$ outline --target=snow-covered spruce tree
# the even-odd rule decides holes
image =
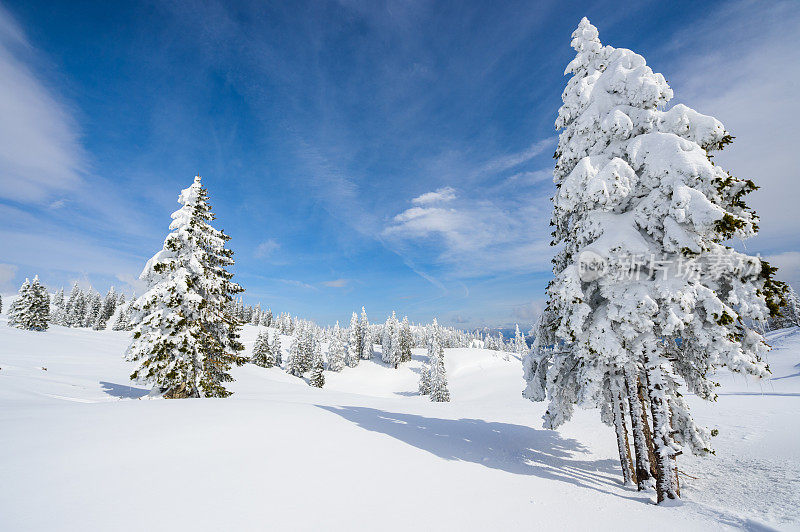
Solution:
[[[73,286],[66,304],[66,325],[70,327],[81,327],[85,319],[86,309],[87,303],[86,296],[76,282]]]
[[[328,368],[330,371],[339,372],[344,368],[346,355],[344,342],[341,337],[341,333],[338,320],[332,331],[328,347]],[[347,350],[349,356],[349,346]]]
[[[399,322],[394,311],[391,316],[387,318],[384,327],[382,339],[382,360],[394,368],[398,368],[400,361],[399,338]]]
[[[112,326],[112,330],[117,331],[128,330],[132,330],[132,326],[131,322],[132,316],[132,302],[136,300],[133,298],[131,303],[125,304],[124,299],[123,299],[122,303],[118,303],[117,307],[119,311],[115,320]]]
[[[785,303],[781,306],[779,315],[770,318],[767,323],[767,330],[772,330],[789,327],[800,326],[800,301],[793,287],[787,285],[788,288],[785,299]]]
[[[515,336],[512,351],[521,356],[525,356],[528,350],[528,347],[524,336],[521,332],[518,324],[515,324]]]
[[[272,340],[270,345],[270,349],[274,356],[275,360],[275,365],[280,367],[282,364],[282,356],[280,335],[279,331],[275,330],[272,336]]]
[[[368,351],[366,345],[366,339],[369,333],[370,327],[366,311],[364,306],[362,306],[359,324],[359,328],[358,332],[359,336],[359,344],[361,347],[359,354],[360,358],[364,359],[368,359],[372,358],[372,350],[371,345]]]
[[[391,316],[385,320],[381,333],[381,358],[383,362],[388,363],[392,357],[391,351],[392,325],[392,321]]]
[[[304,373],[312,369],[314,352],[314,348],[316,341],[316,334],[311,324],[305,322],[302,328],[301,343],[301,350],[300,365],[303,373]]]
[[[354,311],[352,314],[348,331],[348,339],[344,363],[349,367],[355,367],[359,364],[363,347],[362,343],[364,339],[359,336],[360,329],[357,316]]]
[[[37,275],[32,282],[27,278],[18,291],[18,298],[10,305],[8,325],[23,329],[37,331],[46,331],[49,325],[50,298],[45,287],[41,285]]]
[[[244,364],[248,359],[238,354],[243,348],[238,332],[241,323],[228,312],[232,295],[242,291],[241,287],[231,281],[232,275],[225,269],[233,264],[232,251],[225,248],[229,236],[211,226],[214,216],[208,201],[208,194],[198,175],[191,186],[181,191],[178,200],[182,207],[172,214],[171,233],[166,237],[163,249],[148,261],[140,277],[147,282],[148,290],[131,304],[135,313],[133,339],[127,351],[128,359],[139,363],[131,378],[152,385],[155,392],[169,398],[192,397],[225,397],[231,395],[223,384],[233,380],[229,373],[231,366]]]
[[[413,336],[411,330],[407,317],[404,317],[399,331],[399,356],[400,362],[406,362],[411,361],[412,357]]]
[[[102,307],[102,299],[99,293],[92,291],[87,298],[86,310],[82,326],[88,328],[93,326]]]
[[[265,331],[260,331],[255,342],[250,360],[254,364],[266,368],[271,368],[275,363],[275,358],[270,347],[268,333]]]
[[[309,379],[309,385],[320,388],[324,387],[325,379],[323,372],[324,368],[324,361],[321,348],[320,343],[317,339],[313,339],[311,366],[310,370],[311,372]]]
[[[287,371],[288,373],[297,377],[301,377],[303,373],[302,360],[303,355],[302,352],[300,339],[296,333],[292,338],[287,359]]]
[[[435,318],[431,327],[430,343],[428,349],[429,362],[427,370],[428,374],[427,378],[428,382],[430,399],[433,402],[449,402],[450,398],[447,382],[444,358],[444,350],[442,344],[442,331]],[[423,382],[421,380],[420,387],[422,393],[423,389]]]
[[[114,287],[112,285],[103,300],[103,304],[101,314],[102,328],[106,328],[108,322],[115,313],[118,297]]]
[[[374,354],[374,334],[371,327],[368,324],[367,327],[363,329],[364,331],[364,337],[362,347],[363,349],[360,357],[364,360],[369,360],[373,358]]]
[[[653,73],[642,57],[630,51],[601,45],[596,28],[584,18],[573,35],[572,46],[578,53],[565,72],[573,74],[564,91],[556,125],[561,132],[556,153],[553,244],[563,247],[553,260],[555,277],[548,287],[547,311],[555,318],[543,326],[550,327],[555,343],[546,358],[540,352],[526,358],[527,396],[535,400],[542,386],[550,400],[544,426],[554,428],[571,418],[573,404],[591,407],[603,402],[603,383],[609,376],[626,379],[626,390],[636,389],[637,380],[644,382],[652,421],[658,502],[678,497],[673,460],[683,447],[700,454],[708,451],[708,432],[695,426],[677,391],[677,374],[690,391],[705,399],[715,398],[711,373],[719,366],[761,377],[769,374],[763,356],[768,348],[760,334],[746,324],[759,322],[778,309],[784,287],[773,278],[775,269],[764,261],[733,250],[723,243],[734,237],[747,238],[757,233],[757,218],[744,202],[744,196],[756,188],[752,181],[735,178],[713,163],[708,153],[721,149],[732,140],[720,122],[682,105],[663,110],[673,94],[662,75]]]
[[[66,312],[64,291],[63,286],[53,295],[50,306],[50,323],[57,325],[65,325]]]
[[[27,277],[18,291],[17,298],[11,302],[8,311],[8,325],[14,327],[25,329],[27,328],[29,307],[31,298],[30,281]]]

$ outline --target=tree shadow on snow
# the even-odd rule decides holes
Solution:
[[[100,381],[101,389],[107,394],[118,398],[137,399],[143,397],[149,394],[151,390],[131,386],[118,384],[104,381]]]
[[[432,418],[411,414],[390,412],[364,407],[315,405],[340,416],[367,430],[385,434],[447,460],[456,460],[474,463],[515,474],[536,476],[546,479],[554,480],[645,503],[650,501],[633,495],[629,496],[619,490],[621,474],[618,461],[611,459],[581,459],[580,455],[589,453],[577,440],[561,437],[557,431],[537,429],[526,426],[473,419],[448,419]]]

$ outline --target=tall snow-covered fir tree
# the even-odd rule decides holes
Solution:
[[[348,331],[348,341],[347,343],[344,363],[349,367],[356,367],[359,363],[361,358],[361,354],[363,350],[363,339],[360,335],[360,329],[357,315],[353,311],[351,318]]]
[[[188,397],[227,397],[230,393],[223,385],[233,380],[229,372],[232,366],[244,364],[248,359],[238,354],[244,348],[239,341],[240,322],[229,312],[232,295],[241,292],[243,288],[231,281],[232,275],[225,269],[233,264],[232,251],[224,247],[230,236],[211,226],[214,216],[208,201],[208,194],[198,175],[191,186],[181,191],[178,200],[182,207],[172,214],[171,233],[166,237],[163,249],[148,261],[140,277],[149,287],[132,305],[135,313],[133,339],[127,351],[128,359],[139,363],[131,378],[152,385],[155,392],[169,398]]]
[[[275,366],[275,358],[270,346],[268,333],[265,331],[260,331],[254,344],[253,351],[250,361],[254,364],[262,367],[269,368]]]
[[[341,337],[341,332],[338,321],[337,321],[332,332],[328,347],[328,369],[331,371],[338,372],[342,371],[345,365],[346,351],[344,343]]]
[[[554,279],[547,288],[548,301],[537,337],[554,339],[525,358],[526,396],[532,399],[550,398],[544,426],[555,428],[571,418],[573,406],[594,407],[608,400],[609,389],[614,397],[650,411],[658,502],[678,497],[674,459],[684,448],[700,454],[709,451],[708,431],[695,425],[679,393],[677,375],[686,383],[687,390],[705,399],[714,399],[713,371],[720,367],[761,377],[769,373],[763,357],[768,348],[761,335],[747,324],[763,321],[781,305],[783,285],[773,279],[775,269],[762,260],[736,251],[724,243],[733,237],[744,239],[756,235],[758,218],[746,205],[743,197],[756,188],[754,182],[734,177],[711,161],[710,152],[721,149],[733,140],[719,121],[680,104],[664,110],[673,94],[662,75],[653,72],[642,57],[629,50],[601,45],[596,28],[585,17],[573,34],[572,46],[577,53],[565,72],[573,75],[562,95],[563,103],[555,125],[560,131],[554,176],[553,244],[561,247],[553,262]],[[643,384],[645,405],[631,392]],[[644,442],[634,443],[637,454],[646,452]]]
[[[48,329],[49,323],[50,299],[45,287],[41,285],[37,275],[32,282],[26,278],[18,292],[18,297],[10,304],[8,315],[8,325],[25,330],[44,331]]]

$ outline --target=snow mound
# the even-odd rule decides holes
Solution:
[[[148,390],[127,380],[133,366],[122,358],[130,333],[54,327],[42,334],[9,328],[0,316],[0,476],[0,513],[5,530],[158,529],[257,529],[328,530],[429,528],[434,529],[617,529],[631,527],[659,530],[758,529],[796,529],[800,520],[798,449],[800,382],[800,333],[797,329],[770,334],[772,379],[762,383],[722,375],[719,404],[692,403],[699,420],[721,430],[715,445],[719,457],[678,461],[687,475],[681,507],[656,507],[648,495],[621,486],[613,431],[600,423],[597,411],[580,411],[560,432],[540,429],[543,406],[523,399],[520,360],[484,349],[447,349],[445,353],[452,403],[433,403],[415,393],[425,352],[415,349],[412,361],[395,370],[374,359],[336,373],[326,372],[326,388],[317,389],[277,368],[266,369],[249,364],[234,370],[233,396],[227,399],[145,400]],[[248,355],[259,329],[247,325],[242,333]]]

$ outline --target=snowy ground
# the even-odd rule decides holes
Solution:
[[[396,371],[371,360],[339,374],[326,373],[326,389],[318,390],[280,370],[246,366],[235,370],[234,397],[223,400],[138,400],[149,391],[127,381],[132,367],[120,358],[128,341],[127,333],[55,327],[43,334],[6,328],[4,316],[0,321],[0,530],[264,529],[317,530],[477,530],[588,529],[710,530],[724,528],[800,530],[800,329],[772,334],[772,380],[761,384],[723,374],[720,400],[714,405],[692,401],[698,420],[721,430],[716,440],[717,458],[681,457],[680,468],[695,479],[683,478],[683,506],[656,507],[650,496],[621,486],[613,430],[600,424],[597,411],[578,411],[573,422],[559,432],[540,429],[544,406],[521,399],[521,364],[490,350],[459,349],[445,351],[453,403],[433,404],[415,394],[422,352],[417,351],[414,362]],[[244,335],[249,354],[257,330],[247,325]]]

